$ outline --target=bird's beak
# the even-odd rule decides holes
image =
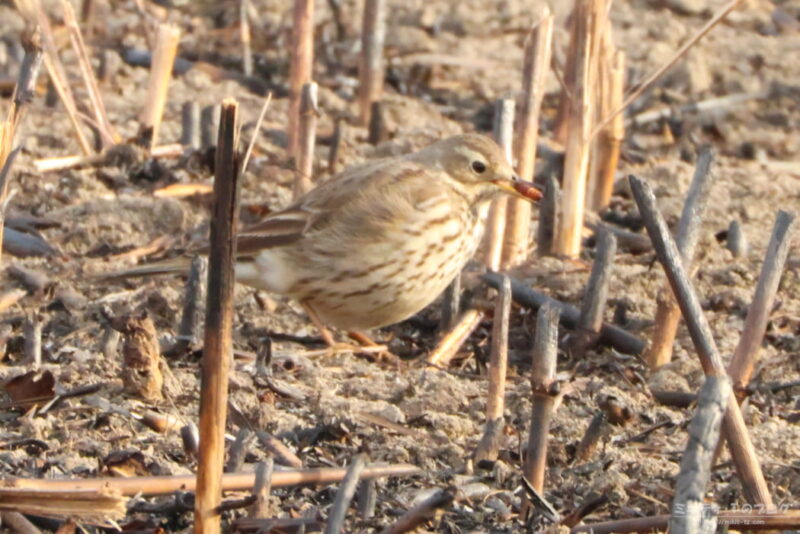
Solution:
[[[532,202],[540,200],[543,196],[543,194],[536,185],[530,182],[524,181],[517,175],[513,174],[511,179],[497,179],[492,181],[492,183],[504,191],[512,195]]]

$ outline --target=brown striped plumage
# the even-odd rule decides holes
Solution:
[[[239,235],[236,277],[242,283],[297,299],[310,308],[327,324],[351,330],[369,329],[398,322],[414,314],[432,302],[456,276],[474,253],[480,241],[489,201],[503,189],[510,189],[515,176],[499,147],[490,138],[476,134],[465,134],[446,139],[417,152],[400,157],[373,162],[347,170],[312,190],[288,207]]]

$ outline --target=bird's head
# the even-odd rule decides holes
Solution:
[[[451,137],[436,143],[417,153],[417,159],[428,164],[434,164],[443,170],[454,180],[459,183],[474,203],[491,199],[501,191],[530,200],[537,200],[541,196],[531,184],[521,181],[507,160],[503,151],[493,139],[480,134],[470,133]]]

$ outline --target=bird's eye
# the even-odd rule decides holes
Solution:
[[[481,174],[486,171],[487,168],[485,163],[481,161],[476,160],[471,163],[471,167],[474,172],[478,174]]]

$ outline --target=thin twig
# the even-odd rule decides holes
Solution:
[[[82,76],[98,130],[101,136],[103,148],[107,148],[120,142],[121,138],[117,133],[109,120],[94,74],[90,58],[83,39],[73,8],[67,0],[61,0],[61,5],[64,17],[64,21],[69,31],[70,39],[73,49],[77,57]]]
[[[59,479],[7,478],[2,481],[5,488],[38,489],[64,492],[83,491],[97,491],[105,487],[118,490],[125,496],[141,495],[148,496],[171,494],[178,490],[195,491],[197,479],[195,475],[176,475],[174,476],[159,476],[116,478],[112,477],[77,479]],[[283,487],[307,484],[323,484],[341,481],[347,472],[342,468],[315,468],[298,470],[294,469],[282,470],[272,473],[272,487]],[[385,465],[378,464],[365,467],[361,479],[401,476],[413,476],[421,473],[420,467],[408,464],[391,464]],[[253,488],[255,477],[255,472],[223,474],[221,489],[225,491],[249,490]]]
[[[762,531],[767,530],[792,530],[800,528],[800,512],[794,511],[786,511],[781,513],[726,510],[722,510],[718,516],[719,525],[728,525],[732,527],[744,527],[748,530]],[[611,534],[615,533],[667,531],[670,519],[670,515],[658,515],[660,516],[641,517],[629,519],[620,519],[599,523],[592,523],[571,528],[571,534]]]
[[[592,138],[617,116],[621,113],[646,90],[668,70],[687,53],[689,49],[693,46],[740,4],[742,0],[732,0],[727,4],[719,9],[709,21],[694,35],[683,45],[677,50],[669,60],[649,75],[641,82],[634,85],[635,88],[620,106],[613,111],[610,115],[599,122],[588,137]]]
[[[246,173],[251,155],[260,133],[261,127],[267,111],[272,99],[272,93],[270,92],[265,100],[259,113],[258,119],[255,124],[251,139],[246,150],[242,163],[242,174]]]

